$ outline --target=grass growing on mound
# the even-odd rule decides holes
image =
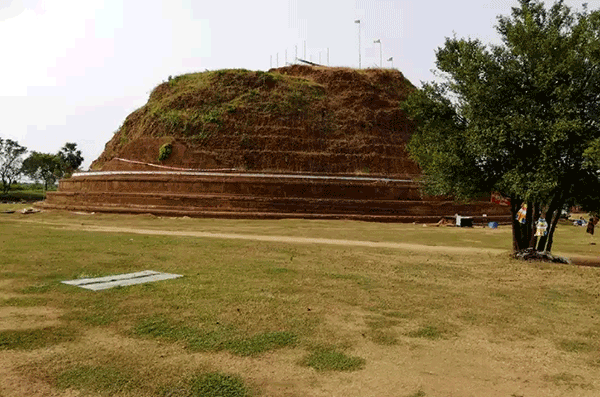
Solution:
[[[302,114],[306,115],[312,101],[323,98],[324,88],[315,82],[301,78],[272,73],[239,69],[231,69],[188,74],[176,77],[156,87],[151,94],[148,103],[136,112],[134,125],[130,125],[127,120],[117,133],[122,136],[131,135],[133,129],[138,130],[133,135],[138,135],[143,131],[152,131],[155,136],[193,137],[197,140],[203,141],[211,136],[214,132],[222,129],[230,118],[241,109],[261,114],[269,114],[283,116]],[[227,125],[230,128],[239,126]],[[119,142],[122,147],[125,142]]]
[[[170,143],[165,143],[165,144],[161,146],[159,150],[158,161],[163,161],[169,158],[172,152],[172,144]]]

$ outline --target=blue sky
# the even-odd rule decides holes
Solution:
[[[517,2],[505,0],[253,0],[0,0],[0,50],[3,55],[0,64],[0,137],[14,139],[31,150],[54,153],[66,142],[76,142],[84,154],[86,167],[98,156],[127,115],[145,103],[151,90],[169,76],[192,72],[229,68],[264,70],[285,64],[285,60],[293,62],[297,48],[299,57],[303,57],[306,44],[306,58],[326,64],[329,50],[329,66],[359,67],[359,28],[362,67],[378,67],[380,62],[380,39],[383,65],[397,68],[416,85],[433,79],[434,51],[450,36],[480,38],[484,43],[499,42],[494,26],[498,15],[507,15]],[[600,9],[600,0],[587,0],[590,9]],[[568,5],[577,8],[585,1],[567,1]]]

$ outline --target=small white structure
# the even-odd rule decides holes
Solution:
[[[140,272],[94,278],[86,278],[66,281],[62,281],[62,283],[96,291],[107,289],[119,286],[126,286],[176,278],[183,277],[182,275],[164,273],[148,270]]]

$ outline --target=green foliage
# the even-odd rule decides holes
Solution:
[[[204,123],[210,123],[220,125],[222,124],[221,116],[221,112],[217,109],[213,109],[208,112],[208,113],[204,115],[203,119]]]
[[[50,291],[54,286],[54,284],[48,283],[45,283],[41,284],[36,284],[26,287],[21,290],[22,293],[27,294],[33,294],[44,293]]]
[[[259,334],[249,338],[239,339],[230,341],[225,344],[226,348],[233,353],[242,356],[250,356],[259,354],[268,351],[288,346],[294,346],[297,341],[297,337],[292,333],[285,331],[279,332],[271,332]]]
[[[201,375],[193,380],[191,387],[191,397],[246,397],[251,395],[250,391],[246,388],[243,381],[240,377],[216,372]]]
[[[50,185],[54,185],[64,174],[64,165],[59,155],[36,152],[34,151],[23,161],[22,170],[25,175],[36,181],[43,181],[45,190],[47,190]]]
[[[186,120],[186,112],[179,110],[170,110],[160,113],[160,118],[169,133],[179,130],[183,130],[185,128]]]
[[[60,159],[62,163],[65,175],[71,175],[75,171],[79,169],[84,160],[81,154],[81,150],[77,150],[77,144],[67,142],[59,151],[57,155]]]
[[[184,341],[190,349],[204,351],[214,351],[227,350],[234,354],[242,356],[251,356],[288,346],[295,346],[297,342],[297,335],[286,331],[269,332],[258,334],[250,337],[240,338],[234,328],[225,326],[209,331],[187,326],[182,323],[178,323],[164,317],[159,316],[144,319],[135,326],[134,333],[141,336],[145,335],[175,341]]]
[[[56,382],[58,387],[62,389],[73,388],[97,392],[113,394],[124,390],[131,386],[132,378],[125,373],[119,368],[108,366],[79,365],[62,372],[57,376]]]
[[[575,353],[580,352],[592,352],[597,348],[594,344],[584,340],[572,340],[564,339],[557,344],[560,349],[567,352],[571,352]]]
[[[485,47],[479,40],[450,38],[436,52],[436,65],[444,82],[425,84],[405,102],[404,108],[418,126],[409,144],[409,151],[423,170],[425,184],[429,193],[455,196],[460,199],[476,197],[494,190],[512,198],[515,214],[522,202],[530,203],[526,226],[515,226],[514,250],[524,249],[534,242],[532,238],[533,223],[543,210],[551,227],[541,246],[548,251],[552,245],[552,237],[563,203],[581,198],[583,189],[575,182],[586,180],[585,189],[600,201],[599,162],[595,163],[597,150],[590,146],[600,138],[600,38],[600,11],[574,13],[560,1],[547,9],[539,0],[520,0],[510,16],[499,16],[497,29],[503,41],[501,45]]]
[[[408,333],[408,336],[418,338],[423,338],[433,340],[440,339],[445,336],[445,332],[434,326],[426,326],[414,331]]]
[[[226,108],[227,113],[232,114],[236,113],[238,108],[236,104],[232,103],[229,103]]]
[[[584,382],[583,376],[570,374],[570,373],[563,372],[554,375],[550,375],[546,374],[542,377],[543,380],[554,383],[554,385],[562,387],[567,387],[569,391],[578,388],[590,390],[594,389],[594,384]]]
[[[0,137],[0,177],[2,184],[2,193],[7,194],[11,186],[11,185],[17,181],[22,172],[22,156],[27,150],[26,148],[18,144],[18,142],[8,139],[5,140]]]
[[[26,307],[42,306],[46,304],[47,300],[43,298],[33,297],[14,297],[9,299],[0,300],[0,306]]]
[[[203,131],[196,135],[191,138],[195,140],[203,143],[205,141],[212,136],[212,131],[208,130],[203,130]]]
[[[170,143],[166,143],[161,146],[159,150],[158,161],[163,161],[169,158],[172,152],[172,144]]]
[[[365,364],[365,359],[358,357],[351,357],[344,354],[331,347],[321,347],[316,349],[308,355],[301,361],[301,365],[309,366],[319,371],[355,371],[363,368]]]
[[[122,132],[120,134],[120,145],[124,146],[125,145],[129,142],[127,135]]]
[[[391,328],[398,325],[399,321],[394,319],[381,316],[375,316],[365,321],[366,325],[371,329],[367,332],[367,336],[376,344],[389,346],[398,344],[395,331]]]
[[[3,195],[3,199],[11,201],[23,201],[28,202],[41,201],[45,199],[45,192],[42,185],[39,189],[31,190],[18,190],[14,191],[11,189],[7,194]],[[53,191],[52,186],[48,190]]]
[[[0,350],[32,350],[49,346],[68,341],[74,340],[75,336],[74,330],[67,328],[50,327],[46,328],[19,330],[6,330],[0,331]]]
[[[155,317],[145,318],[136,325],[133,332],[138,335],[146,335],[158,338],[168,339],[173,341],[190,339],[198,332],[193,329],[176,323],[162,316],[157,316]]]
[[[23,161],[20,171],[36,182],[43,181],[45,190],[54,185],[61,178],[70,176],[74,171],[78,170],[84,159],[81,155],[81,151],[77,149],[77,144],[68,142],[59,150],[58,154],[42,153],[34,151]]]

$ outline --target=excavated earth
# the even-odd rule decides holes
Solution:
[[[58,192],[48,194],[44,207],[113,212],[147,212],[166,215],[213,216],[259,218],[341,218],[386,221],[433,221],[457,213],[474,216],[476,221],[507,220],[508,208],[490,203],[489,197],[472,204],[457,204],[441,197],[422,197],[417,181],[420,171],[404,149],[413,127],[399,106],[415,88],[398,70],[372,69],[361,70],[295,65],[264,72],[241,70],[223,70],[181,75],[161,84],[153,90],[146,105],[130,114],[91,167],[92,172],[76,174],[60,183]],[[169,147],[171,153],[159,160],[161,148]]]

